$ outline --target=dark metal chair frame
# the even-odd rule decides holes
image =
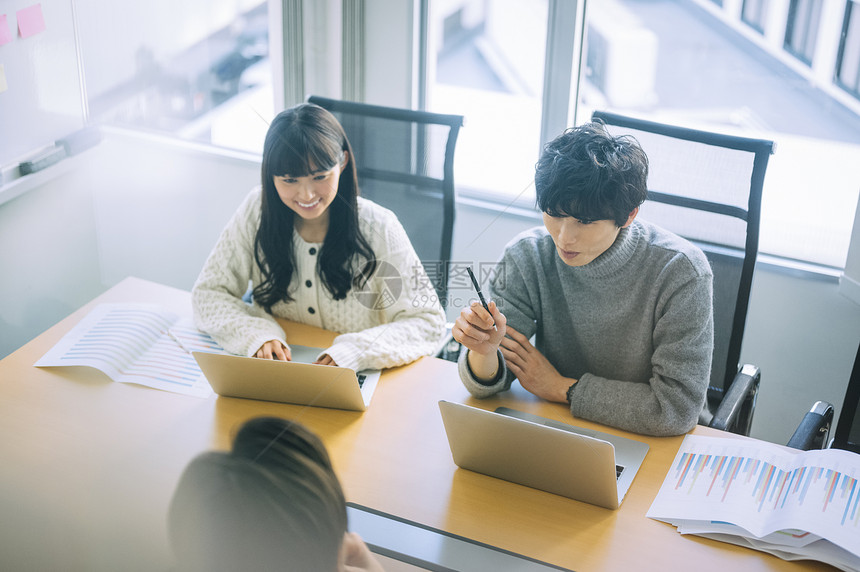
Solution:
[[[848,450],[860,454],[860,410],[860,352],[860,343],[858,349],[837,424],[832,441],[828,442],[831,427],[834,416],[834,406],[826,401],[817,401],[804,417],[787,444],[790,447],[803,450],[820,449],[828,447]]]
[[[338,100],[312,95],[306,101],[319,105],[338,116],[351,116],[381,118],[416,125],[419,129],[415,150],[416,165],[424,165],[423,160],[427,153],[426,142],[420,131],[421,126],[440,125],[449,127],[443,162],[443,178],[430,177],[425,173],[410,174],[398,171],[370,168],[357,161],[359,181],[374,180],[397,183],[414,186],[421,189],[419,192],[430,194],[440,199],[443,205],[442,238],[437,259],[444,264],[441,280],[434,284],[440,301],[444,306],[447,299],[447,288],[451,258],[456,198],[453,167],[455,146],[460,128],[463,124],[463,117],[459,115],[444,114],[374,105],[356,102]],[[410,236],[411,241],[416,242],[420,237]],[[352,138],[347,130],[347,136]]]
[[[645,131],[672,138],[754,153],[747,208],[664,193],[657,189],[648,189],[648,200],[737,218],[746,222],[746,237],[743,251],[719,245],[714,245],[693,241],[711,258],[723,256],[743,257],[743,260],[726,360],[725,375],[722,387],[710,384],[707,397],[715,412],[708,426],[747,435],[749,434],[760,378],[760,368],[748,364],[739,366],[740,356],[754,270],[758,252],[762,189],[769,156],[774,152],[774,143],[768,140],[748,138],[687,128],[638,119],[608,112],[595,111],[591,120],[600,121],[606,125]]]

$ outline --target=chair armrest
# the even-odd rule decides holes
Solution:
[[[810,411],[806,413],[803,419],[786,445],[792,448],[804,450],[820,449],[825,447],[827,438],[831,425],[834,413],[833,407],[830,403],[822,401],[817,401],[813,406]]]
[[[749,434],[760,378],[760,369],[756,366],[749,364],[745,364],[736,375],[724,397],[720,403],[708,427],[729,431],[745,435]]]

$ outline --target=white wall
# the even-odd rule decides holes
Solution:
[[[98,252],[92,187],[83,181],[74,169],[62,177],[30,191],[0,206],[0,358],[4,356],[89,300],[103,290],[99,275]]]
[[[132,275],[189,290],[222,228],[245,194],[259,181],[259,163],[253,158],[232,158],[120,134],[109,134],[101,144],[76,158],[72,170],[0,206],[0,358],[6,355],[126,276]]]
[[[824,279],[794,274],[761,266],[755,272],[741,358],[742,362],[756,364],[762,369],[762,382],[751,435],[773,442],[785,443],[800,420],[816,400],[828,401],[834,405],[838,416],[860,340],[860,307],[840,294],[835,278]]]
[[[860,201],[858,201],[846,262],[843,275],[840,278],[840,292],[860,306]]]
[[[88,180],[94,182],[94,202],[101,282],[110,287],[130,274],[185,289],[190,289],[221,230],[246,194],[260,182],[260,161],[251,155],[244,158],[211,153],[161,139],[143,139],[115,133],[102,147],[83,175]]]

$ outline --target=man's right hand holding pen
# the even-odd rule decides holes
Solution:
[[[479,302],[475,301],[469,307],[463,308],[452,329],[452,337],[471,351],[467,357],[469,366],[474,376],[480,380],[489,382],[495,378],[498,372],[499,364],[498,350],[506,332],[506,318],[497,308],[495,302],[490,301],[486,308]]]

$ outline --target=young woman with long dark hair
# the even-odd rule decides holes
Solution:
[[[286,335],[274,317],[321,327],[341,334],[318,358],[317,363],[361,369],[379,369],[403,364],[434,352],[444,332],[445,317],[432,286],[401,224],[391,211],[358,196],[357,172],[350,144],[340,124],[329,112],[314,104],[301,104],[279,114],[270,124],[263,151],[261,188],[252,191],[227,225],[204,266],[192,292],[195,322],[231,353],[288,361],[291,357]],[[242,301],[250,282],[252,289],[252,304]]]

